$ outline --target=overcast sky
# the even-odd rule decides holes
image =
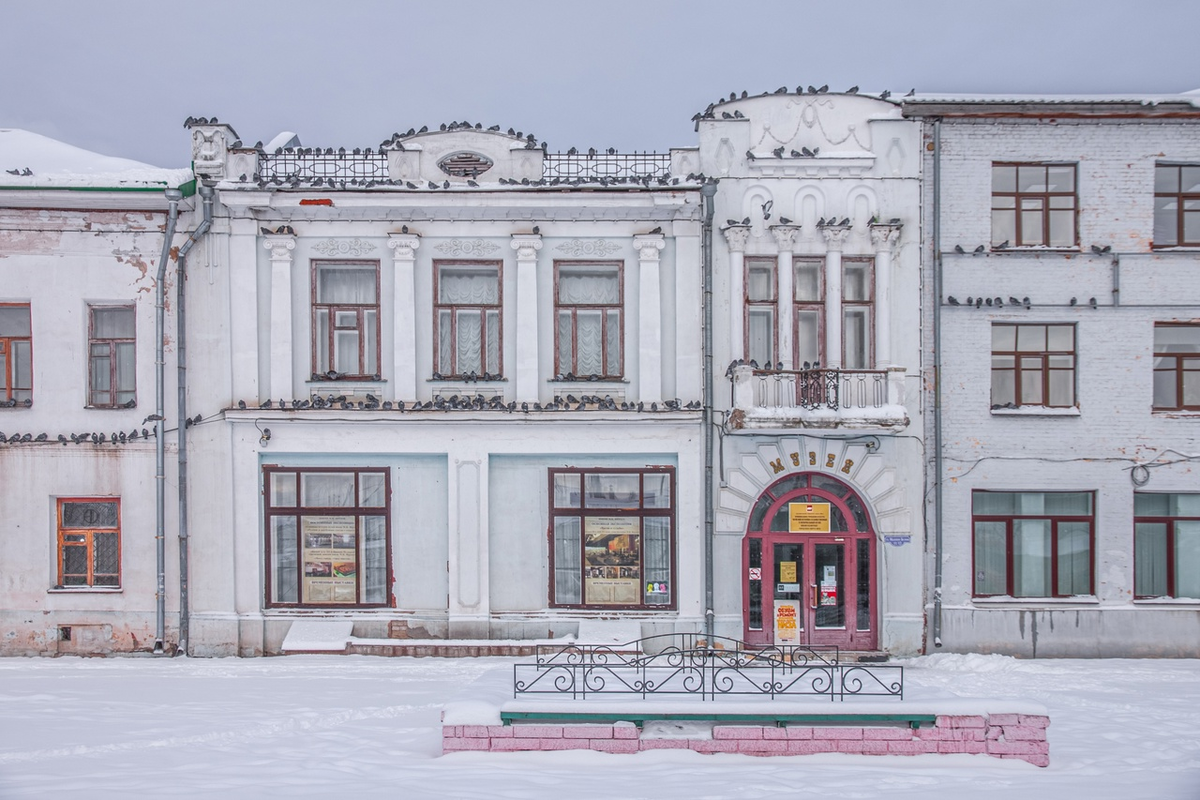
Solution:
[[[510,126],[548,141],[552,151],[578,147],[661,150],[693,143],[691,115],[722,95],[804,84],[930,92],[1169,93],[1200,88],[1200,3],[1195,0],[890,0],[767,1],[659,0],[354,2],[251,0],[129,1],[3,0],[0,10],[0,127],[26,128],[95,151],[170,167],[188,165],[191,145],[181,123],[188,116],[215,116],[233,125],[246,144],[294,130],[306,146],[375,147],[395,131],[456,120]]]

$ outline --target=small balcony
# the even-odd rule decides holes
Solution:
[[[910,424],[904,403],[905,371],[904,367],[891,367],[881,370],[852,370],[833,368],[798,370],[764,370],[742,365],[733,368],[731,376],[733,409],[730,414],[729,427],[734,430],[754,431],[790,429],[839,429],[878,432],[900,432]]]

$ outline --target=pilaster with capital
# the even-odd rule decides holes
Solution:
[[[890,327],[890,314],[892,299],[890,293],[893,252],[901,235],[902,223],[876,223],[869,225],[870,236],[875,254],[875,365],[878,370],[891,366]]]
[[[271,263],[270,302],[269,397],[294,397],[292,329],[293,317],[291,295],[293,254],[296,245],[295,237],[291,235],[272,234],[264,236],[263,247],[269,252]]]
[[[793,365],[792,316],[793,290],[793,257],[796,237],[800,229],[799,225],[773,225],[769,229],[777,244],[777,300],[776,329],[778,344],[776,359],[784,364],[784,368],[789,368]]]
[[[392,325],[393,331],[393,385],[390,391],[391,399],[411,401],[417,399],[415,308],[415,255],[420,246],[420,236],[415,234],[390,233],[388,247],[392,251],[394,278]]]
[[[746,358],[744,334],[744,309],[745,251],[751,230],[749,225],[730,225],[722,230],[730,252],[730,293],[729,297],[730,321],[730,351],[733,359]]]
[[[517,402],[536,401],[539,395],[538,374],[537,276],[538,253],[544,244],[539,234],[514,234],[509,245],[516,251],[517,266],[515,367],[514,372],[514,398]]]
[[[639,259],[639,318],[638,329],[639,399],[644,403],[657,402],[663,400],[662,375],[662,351],[660,267],[661,252],[665,247],[665,237],[661,234],[649,234],[634,237],[633,243]]]
[[[842,249],[851,229],[851,225],[827,225],[820,227],[827,249],[825,261],[825,342],[824,365],[831,368],[839,368],[843,362],[842,328]]]

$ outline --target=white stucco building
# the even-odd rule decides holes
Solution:
[[[931,633],[946,650],[1044,656],[1200,656],[1200,483],[1198,479],[1200,390],[1200,127],[1195,95],[1159,97],[918,97],[905,103],[905,115],[924,122],[927,405],[925,436],[942,458],[929,464],[930,495],[943,501],[930,506],[928,589]]]

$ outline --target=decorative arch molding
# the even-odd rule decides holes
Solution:
[[[849,486],[865,503],[877,539],[886,533],[908,533],[911,529],[911,512],[904,502],[904,493],[897,484],[895,468],[887,466],[884,455],[871,452],[865,440],[825,439],[803,435],[759,442],[753,451],[732,456],[725,468],[725,483],[719,491],[716,524],[716,534],[743,537],[751,510],[763,492],[775,482],[789,474],[808,472],[826,473]]]
[[[846,201],[847,214],[856,227],[862,226],[861,230],[865,232],[867,224],[871,218],[879,215],[879,209],[877,193],[872,187],[864,185],[854,186],[847,194]],[[865,217],[860,205],[864,199],[866,203]]]

